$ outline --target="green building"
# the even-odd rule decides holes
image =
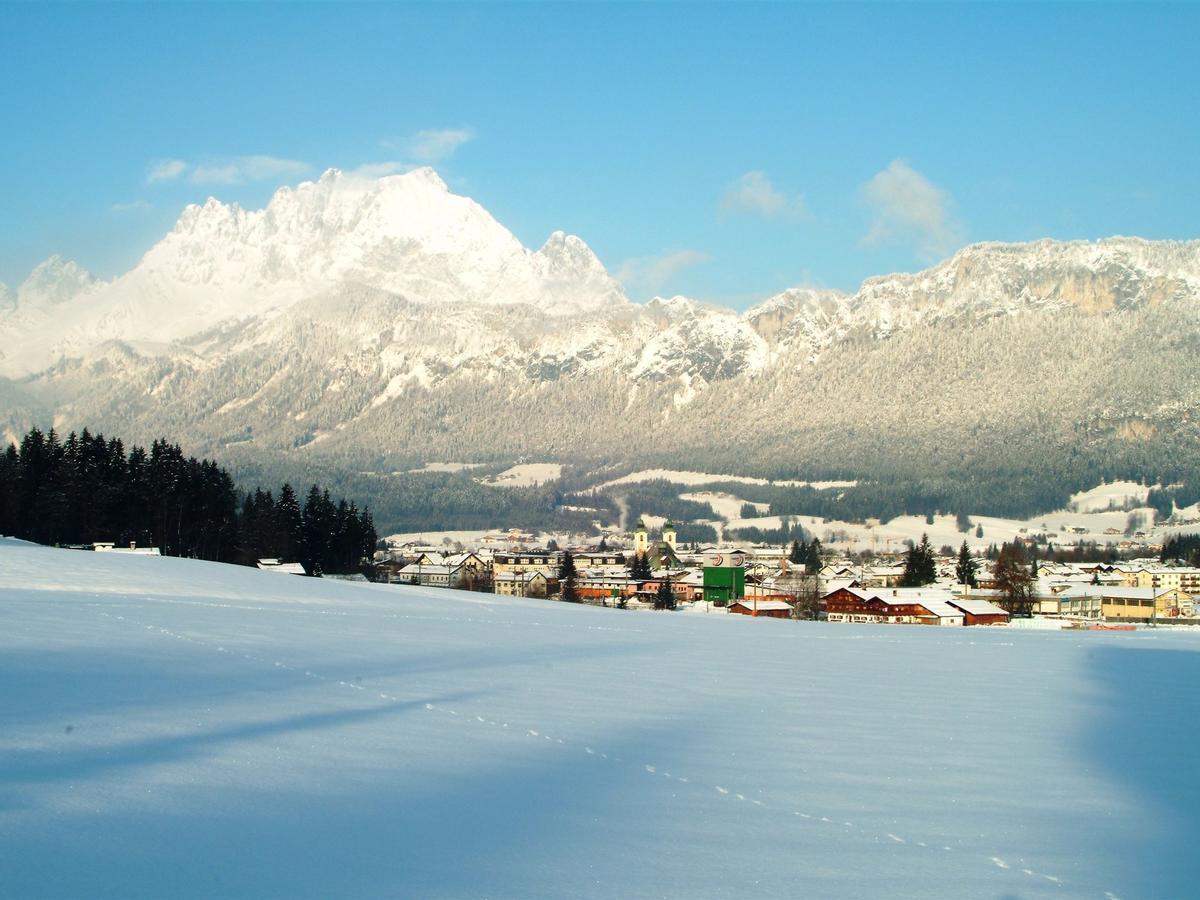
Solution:
[[[703,569],[703,594],[704,600],[714,602],[720,605],[724,605],[733,600],[742,599],[745,595],[745,569],[741,567],[708,566]]]

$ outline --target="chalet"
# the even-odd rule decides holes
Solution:
[[[840,587],[823,595],[821,602],[826,620],[832,622],[884,623],[895,624],[923,624],[945,626],[962,626],[966,620],[963,611],[951,605],[952,595],[947,591],[934,588],[902,588],[884,589]]]
[[[961,597],[953,597],[946,601],[952,607],[961,611],[964,617],[963,624],[967,626],[1007,624],[1010,617],[1007,611],[983,598],[969,595]]]
[[[783,600],[771,599],[746,598],[730,603],[726,610],[730,613],[760,617],[779,618],[791,618],[793,614],[793,608],[791,604]]]

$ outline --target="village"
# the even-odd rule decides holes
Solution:
[[[904,555],[894,554],[866,562],[806,548],[808,559],[798,560],[795,547],[678,542],[676,528],[667,521],[653,540],[645,522],[638,521],[627,550],[620,536],[594,544],[560,548],[554,540],[537,547],[534,536],[517,532],[454,551],[413,541],[377,552],[366,576],[375,582],[491,592],[501,596],[572,600],[600,606],[848,623],[1127,629],[1149,624],[1200,624],[1192,598],[1200,594],[1200,568],[1170,565],[1150,556],[1115,562],[1033,562],[1020,604],[1014,605],[996,561],[973,556],[970,577],[963,581],[960,557],[932,555],[931,580],[914,587],[907,582]]]

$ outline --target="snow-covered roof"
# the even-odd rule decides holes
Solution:
[[[985,599],[981,597],[967,596],[950,601],[951,605],[971,615],[1007,615],[1006,611]]]
[[[778,600],[762,599],[755,600],[752,596],[735,601],[732,605],[737,605],[752,609],[756,608],[760,611],[769,611],[792,610],[792,606],[787,602]]]

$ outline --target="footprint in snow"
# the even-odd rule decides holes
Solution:
[[[539,732],[535,730],[530,729],[527,733],[531,736],[537,737],[540,736]]]
[[[891,840],[898,843],[906,843],[905,839],[891,833],[887,833],[887,837]]]
[[[716,790],[723,795],[728,795],[729,793],[728,789],[724,788],[725,787],[716,786]]]
[[[595,751],[591,748],[589,747],[585,747],[585,752],[590,755],[594,755]]]
[[[1002,859],[997,857],[992,857],[991,860],[996,866],[1003,869],[1007,869],[1011,868],[1009,864]]]
[[[644,766],[646,772],[653,774],[656,772],[656,767],[649,765]]]

